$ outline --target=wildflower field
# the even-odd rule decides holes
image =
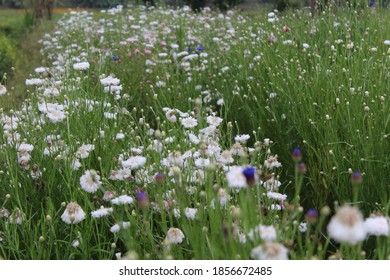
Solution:
[[[43,62],[25,81],[28,91],[24,103],[13,110],[1,110],[0,143],[0,257],[7,259],[337,259],[388,259],[390,255],[389,221],[390,161],[390,14],[388,10],[365,8],[355,10],[331,6],[313,15],[307,10],[280,12],[268,10],[244,13],[235,10],[222,13],[208,9],[195,13],[186,7],[177,9],[134,6],[127,8],[121,6],[103,11],[75,11],[67,13],[57,21],[55,29],[40,40]],[[4,78],[0,86],[0,101],[12,92]]]

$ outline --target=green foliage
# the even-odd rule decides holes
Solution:
[[[16,54],[15,50],[9,39],[2,33],[0,33],[0,80],[6,72],[9,76],[10,73],[11,75],[11,67],[15,66]]]

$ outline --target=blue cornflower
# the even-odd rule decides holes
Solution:
[[[254,184],[256,181],[255,176],[256,172],[256,168],[252,167],[248,167],[243,170],[243,174],[245,177],[247,181],[247,184],[250,185]]]

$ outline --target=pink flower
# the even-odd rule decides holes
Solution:
[[[289,27],[285,26],[284,27],[283,25],[282,30],[288,32],[290,30]]]
[[[162,46],[166,46],[168,44],[164,41],[161,41],[160,44]]]
[[[145,50],[145,54],[149,55],[153,52],[151,50]]]
[[[140,52],[139,48],[138,50],[137,48],[134,52],[134,54],[139,54]]]

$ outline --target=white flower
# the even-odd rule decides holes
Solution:
[[[195,160],[195,166],[199,168],[208,167],[210,164],[210,159],[206,158],[199,158]]]
[[[207,122],[208,124],[216,127],[220,125],[223,120],[222,118],[214,116],[208,116],[207,118]]]
[[[26,79],[25,83],[27,86],[30,85],[38,85],[38,86],[43,84],[45,82],[44,79],[37,78],[33,78],[31,79]]]
[[[188,136],[189,136],[189,140],[193,143],[195,144],[199,144],[200,141],[198,137],[195,135],[191,133],[189,133]]]
[[[181,120],[181,124],[186,128],[192,128],[197,126],[198,124],[197,120],[194,118],[190,116],[191,117],[183,118]]]
[[[115,233],[119,232],[120,228],[120,225],[118,224],[114,224],[110,229],[111,232],[115,234]]]
[[[77,159],[73,159],[71,165],[71,169],[74,170],[78,170],[81,166],[81,164],[79,160]]]
[[[132,204],[134,200],[133,199],[133,198],[127,195],[122,195],[118,197],[111,200],[111,203],[117,205],[119,205]]]
[[[234,160],[231,152],[227,150],[223,151],[220,155],[217,155],[217,161],[222,164],[229,164],[234,162]]]
[[[276,231],[274,227],[275,226],[266,226],[261,224],[250,230],[248,234],[248,237],[253,241],[260,237],[263,240],[267,242],[275,241],[277,237]]]
[[[176,122],[177,120],[176,114],[177,114],[176,110],[170,109],[168,110],[167,110],[165,114],[166,114],[167,119],[171,122]]]
[[[242,134],[244,135],[238,135],[234,138],[236,142],[245,142],[251,137],[247,134]]]
[[[298,227],[298,230],[302,233],[306,232],[307,230],[307,223],[305,222],[301,222]]]
[[[61,121],[65,119],[66,117],[65,112],[62,110],[58,110],[54,109],[56,110],[51,110],[48,112],[47,112],[46,116],[51,122],[56,123]]]
[[[265,167],[269,169],[272,169],[276,167],[280,167],[283,165],[279,162],[278,161],[278,155],[272,156],[272,155],[268,157],[264,162]]]
[[[184,210],[186,216],[189,220],[193,220],[194,219],[197,212],[197,209],[195,208],[185,208],[185,212]]]
[[[84,175],[80,177],[80,182],[81,188],[85,191],[89,193],[93,193],[97,191],[101,184],[100,177],[96,172],[95,170],[88,170]]]
[[[273,199],[283,201],[287,199],[287,195],[275,192],[268,192],[267,195],[267,197]]]
[[[304,49],[308,49],[310,47],[309,44],[305,43],[303,43],[303,47]]]
[[[18,208],[12,212],[10,216],[9,214],[8,220],[9,218],[9,223],[14,224],[21,225],[25,218],[25,216],[23,212],[19,209]]]
[[[338,242],[343,243],[355,244],[365,239],[366,233],[363,217],[361,213],[357,208],[347,205],[340,207],[335,216],[333,216],[330,222],[327,227],[329,235]]]
[[[118,140],[124,139],[125,138],[125,134],[121,133],[117,133],[116,138]]]
[[[35,69],[35,73],[40,74],[46,72],[46,68],[44,67],[38,67],[36,68]]]
[[[364,225],[367,234],[377,236],[389,236],[389,221],[387,217],[379,216],[375,216],[377,217],[370,217],[365,220]]]
[[[178,219],[179,218],[181,217],[180,210],[181,209],[176,208],[174,210],[173,208],[173,213],[174,217]]]
[[[0,84],[0,96],[5,95],[7,92],[7,90],[5,86]]]
[[[221,206],[222,207],[224,207],[230,199],[230,196],[225,189],[221,188],[218,191],[218,199]]]
[[[244,168],[235,166],[236,167],[232,167],[226,174],[227,181],[230,188],[237,188],[235,189],[246,188],[247,186],[247,180],[245,176],[243,174],[243,169]]]
[[[18,152],[25,153],[31,152],[34,148],[33,145],[24,143],[22,143],[18,148]]]
[[[385,40],[384,43],[386,45],[390,45],[390,40]]]
[[[275,243],[271,242],[272,243],[266,243],[252,249],[250,255],[252,259],[263,260],[288,260],[288,251],[286,247],[279,243]]]
[[[87,70],[90,66],[91,65],[87,62],[78,62],[80,63],[75,63],[73,66],[74,70]]]
[[[99,218],[107,216],[111,213],[113,212],[113,208],[106,208],[103,206],[101,206],[100,209],[96,210],[97,211],[92,211],[91,214],[93,218]]]
[[[114,77],[109,76],[107,77],[100,80],[100,81],[103,86],[118,85],[119,85],[120,81],[118,78],[114,78]]]
[[[93,151],[95,147],[91,144],[83,144],[81,147],[80,146],[76,152],[76,157],[79,158],[83,158],[83,159],[88,157],[91,150],[92,151]]]
[[[76,224],[80,222],[85,219],[86,216],[84,211],[82,209],[78,204],[74,202],[69,202],[71,203],[68,203],[64,212],[61,217],[61,218],[65,223],[70,224]]]
[[[275,179],[276,178],[272,178],[263,183],[263,185],[267,190],[271,192],[276,190],[281,186],[281,182]]]
[[[121,224],[121,228],[125,229],[129,228],[131,224],[129,223],[131,222],[121,222],[120,226]]]
[[[143,166],[146,162],[146,158],[142,156],[131,156],[130,158],[125,161],[122,161],[122,166],[125,168],[136,169]]]
[[[185,237],[182,231],[178,228],[170,228],[167,233],[166,240],[169,243],[173,244],[177,244],[182,243]]]

